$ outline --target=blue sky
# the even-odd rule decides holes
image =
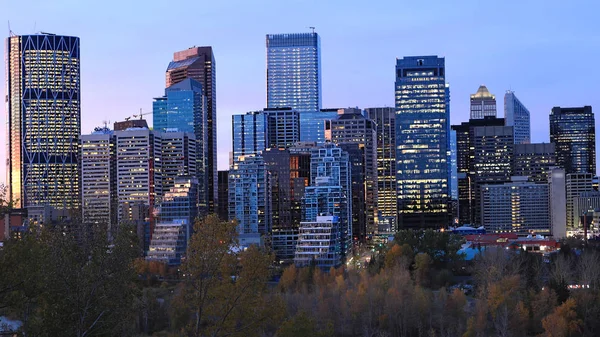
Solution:
[[[592,105],[598,114],[600,107],[600,67],[596,64],[600,54],[600,4],[595,1],[433,1],[275,0],[253,1],[202,0],[190,1],[162,1],[0,0],[0,23],[5,25],[3,37],[8,36],[8,20],[15,34],[29,34],[40,31],[79,36],[81,40],[82,104],[82,133],[86,134],[105,120],[116,121],[137,113],[141,109],[151,111],[153,97],[161,96],[164,89],[164,72],[173,52],[193,46],[210,45],[214,47],[217,75],[218,151],[219,169],[226,169],[231,145],[231,115],[261,109],[266,105],[265,72],[265,33],[309,32],[309,26],[314,26],[321,37],[322,57],[323,107],[358,107],[394,106],[394,58],[415,55],[437,55],[446,57],[447,80],[451,87],[451,124],[468,120],[469,96],[483,83],[498,97],[499,116],[503,116],[503,94],[511,88],[532,113],[532,141],[548,142],[548,114],[553,106],[573,106]],[[5,166],[0,165],[0,181],[5,180]],[[0,150],[0,160],[5,160],[5,145]],[[5,143],[5,127],[1,127],[0,136]],[[3,112],[0,121],[4,126],[6,116]],[[0,81],[5,84],[4,66]]]

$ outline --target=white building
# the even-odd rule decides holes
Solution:
[[[556,239],[562,238],[566,236],[566,220],[567,216],[566,207],[567,203],[566,198],[566,177],[564,168],[554,168],[550,169],[548,180],[549,189],[550,215],[550,219],[552,235]]]
[[[147,255],[145,260],[152,261],[157,261],[169,264],[170,265],[179,265],[185,252],[187,242],[186,235],[186,224],[182,222],[174,221],[172,222],[160,222],[156,224]]]
[[[296,249],[295,262],[296,266],[301,267],[309,266],[312,264],[323,269],[327,269],[341,265],[343,256],[342,252],[340,224],[339,217],[335,216],[317,216],[315,221],[300,222],[299,237]]]

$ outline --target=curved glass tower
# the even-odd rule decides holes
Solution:
[[[47,205],[60,209],[71,209],[80,207],[80,184],[78,165],[78,145],[81,132],[80,117],[80,42],[78,37],[41,33],[37,35],[10,36],[6,41],[7,115],[8,132],[7,171],[7,180],[10,196],[16,203],[15,207],[25,207],[33,205]]]

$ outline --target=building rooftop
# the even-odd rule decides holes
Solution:
[[[491,99],[495,99],[495,95],[492,95],[489,91],[485,85],[480,85],[476,93],[471,95],[471,99],[483,99],[487,98]]]

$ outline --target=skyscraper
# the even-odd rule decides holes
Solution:
[[[206,166],[205,179],[207,182],[206,192],[208,199],[208,211],[215,211],[217,200],[217,139],[216,135],[217,129],[216,75],[216,65],[212,47],[208,46],[202,47],[194,47],[174,53],[173,61],[169,63],[166,72],[166,87],[168,88],[177,83],[183,81],[189,77],[201,83],[202,91],[206,98],[206,117],[203,121],[206,131],[204,147],[206,150],[205,168]],[[201,143],[201,138],[196,135],[197,140]]]
[[[478,89],[476,93],[470,96],[470,119],[482,119],[487,116],[497,117],[496,101],[495,96],[490,93],[485,85],[481,85]]]
[[[96,128],[92,135],[81,135],[81,173],[82,203],[82,219],[85,224],[90,224],[102,226],[107,230],[111,230],[112,226],[117,224],[118,212],[118,207],[116,183],[116,139],[112,131],[107,128]]]
[[[354,180],[353,183],[358,183],[362,185],[364,196],[359,203],[364,199],[365,209],[365,215],[358,218],[364,218],[367,223],[353,223],[354,234],[359,236],[361,240],[378,232],[377,223],[377,143],[376,126],[375,122],[363,116],[361,109],[355,108],[348,108],[344,109],[339,109],[337,118],[326,122],[326,138],[341,146],[344,144],[354,144],[358,145],[358,155],[351,155],[353,157],[360,156],[358,165],[353,164],[352,170],[363,170],[362,174],[363,180],[358,182]],[[345,152],[349,150],[344,148]]]
[[[365,116],[373,121],[376,125],[377,147],[376,145],[377,157],[377,202],[379,229],[382,232],[394,232],[397,228],[397,205],[396,182],[396,145],[395,140],[396,136],[395,129],[395,109],[391,107],[384,107],[380,108],[369,108],[365,109]]]
[[[538,183],[547,183],[549,174],[552,167],[556,167],[555,145],[552,143],[535,143],[533,144],[515,144],[514,148],[513,167],[513,175],[518,176],[528,176],[530,181]]]
[[[164,132],[159,134],[161,141],[161,178],[162,190],[165,192],[169,191],[174,185],[176,180],[180,177],[185,176],[192,176],[197,177],[197,155],[196,156],[197,143],[193,133],[181,132]],[[205,210],[206,205],[204,204],[205,200],[199,200],[205,195],[200,195],[196,201],[196,207],[200,204],[200,210]],[[195,189],[199,191],[197,178],[195,180]],[[198,195],[198,191],[195,191],[196,195]]]
[[[321,109],[320,111],[312,112],[304,112],[300,113],[300,141],[309,142],[314,142],[320,144],[324,143],[326,141],[325,136],[325,121],[337,118],[338,110],[336,107],[335,109]]]
[[[449,171],[448,165],[449,141],[449,99],[445,79],[445,60],[436,56],[419,56],[397,59],[396,68],[395,96],[396,116],[396,176],[398,195],[399,219],[398,224],[399,228],[444,227],[448,225]]]
[[[6,70],[7,138],[7,181],[9,198],[15,201],[15,208],[22,208],[35,205],[47,205],[59,209],[74,209],[79,207],[81,199],[78,160],[81,129],[80,80],[80,41],[77,37],[41,33],[37,35],[10,36],[6,41]]]
[[[217,214],[221,220],[228,220],[228,182],[229,170],[224,170],[222,171],[218,171],[218,182],[219,194],[218,192],[219,199],[218,206],[218,210]]]
[[[233,162],[237,161],[239,157],[244,155],[259,154],[267,148],[269,143],[268,134],[268,119],[267,114],[262,111],[258,111],[256,112],[249,112],[245,114],[235,115],[232,116],[233,156]]]
[[[300,140],[300,132],[299,113],[291,108],[268,108],[263,110],[268,119],[268,123],[267,127],[268,131],[268,147],[275,148],[275,147],[288,148]]]
[[[530,112],[520,101],[513,92],[509,90],[506,93],[504,97],[504,114],[506,126],[513,126],[514,134],[515,144],[523,144],[531,142],[530,127]]]
[[[320,39],[317,33],[277,34],[266,34],[267,62],[267,108],[274,108],[289,107],[301,112],[317,112],[321,107],[321,80],[320,57]]]
[[[180,133],[192,133],[195,148],[193,152],[195,162],[194,171],[198,180],[198,205],[201,214],[207,214],[211,203],[210,196],[212,187],[209,181],[209,171],[211,171],[208,141],[209,134],[208,129],[206,104],[207,100],[200,82],[192,78],[187,78],[165,89],[165,96],[153,99],[153,111],[154,131],[167,134],[176,131]],[[166,192],[172,185],[168,184],[165,188]]]
[[[575,173],[587,173],[596,174],[595,128],[595,119],[591,106],[585,106],[583,107],[569,108],[553,107],[550,116],[550,141],[555,144],[556,150],[556,157],[558,166],[565,168],[566,174]]]

